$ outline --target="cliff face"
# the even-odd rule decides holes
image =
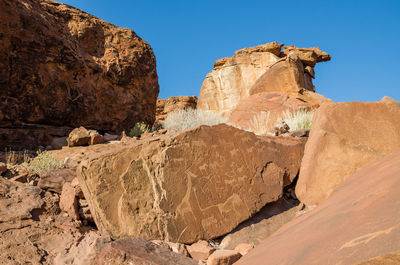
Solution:
[[[153,122],[155,118],[155,107],[159,89],[155,57],[151,47],[131,30],[117,27],[70,6],[47,0],[19,0],[13,1],[1,0],[0,8],[0,128],[12,127],[23,123],[73,127],[82,126],[99,130],[120,131],[132,127],[137,121]]]

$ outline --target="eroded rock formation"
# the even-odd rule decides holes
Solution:
[[[244,49],[237,51],[233,57],[220,59],[215,62],[214,68],[207,76],[203,83],[200,93],[198,104],[199,109],[213,110],[229,117],[230,111],[236,107],[240,100],[257,93],[268,92],[276,92],[285,93],[294,98],[300,98],[305,101],[315,104],[330,101],[319,95],[314,96],[315,88],[312,83],[312,80],[315,76],[314,67],[316,63],[330,60],[330,56],[326,53],[319,50],[319,48],[299,48],[292,46],[284,47],[283,53],[280,48],[284,45],[276,42],[272,42],[267,44]]]
[[[164,120],[168,115],[176,110],[185,109],[189,108],[196,109],[197,103],[197,97],[195,96],[173,96],[175,97],[170,97],[166,99],[160,99],[162,98],[157,99],[156,114],[156,122],[160,122]]]
[[[225,125],[203,126],[187,131],[157,136],[139,141],[134,140],[119,144],[91,146],[96,151],[78,166],[78,175],[85,197],[88,201],[97,226],[101,232],[115,238],[130,236],[136,236],[153,239],[162,239],[174,242],[190,243],[200,239],[211,239],[229,232],[239,224],[261,209],[266,203],[275,201],[282,195],[283,187],[290,184],[296,176],[301,161],[304,139],[272,137],[258,138],[253,134]]]
[[[18,127],[24,129],[23,123],[44,125],[73,127],[86,126],[91,129],[118,131],[130,128],[138,121],[154,122],[155,116],[155,106],[159,89],[155,57],[151,47],[131,30],[117,27],[70,6],[48,0],[0,1],[0,128]],[[27,128],[25,134],[30,134]]]
[[[339,184],[354,173],[360,168],[400,148],[400,106],[397,102],[383,101],[381,102],[353,102],[324,104],[316,111],[311,132],[306,146],[299,177],[296,188],[296,194],[301,201],[309,206],[319,204],[328,197]]]

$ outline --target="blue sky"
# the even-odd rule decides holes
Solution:
[[[182,95],[198,95],[203,81],[207,73],[211,71],[215,60],[233,55],[236,50],[273,41],[301,47],[309,47],[316,46],[332,55],[331,62],[321,63],[316,66],[316,78],[314,82],[317,92],[336,101],[376,101],[387,95],[400,101],[400,1],[395,0],[335,1],[310,0],[306,1],[254,1],[220,0],[184,1],[90,0],[59,0],[62,2],[76,7],[118,26],[132,29],[152,46],[156,56],[160,87],[159,98]]]

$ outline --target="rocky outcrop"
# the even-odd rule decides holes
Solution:
[[[314,97],[315,88],[312,83],[312,79],[315,78],[315,73],[313,68],[317,62],[321,62],[330,60],[330,56],[326,53],[319,50],[319,48],[299,48],[292,46],[285,47],[283,53],[280,48],[284,45],[273,42],[267,44],[237,51],[233,57],[217,60],[212,71],[207,76],[203,83],[200,93],[198,107],[200,109],[212,110],[221,113],[227,117],[240,101],[240,100],[257,93],[268,92],[278,92],[287,94],[293,98],[299,98],[312,104],[320,103],[330,101],[319,95]]]
[[[33,0],[0,1],[0,82],[0,128],[5,122],[10,122],[73,127],[86,126],[93,129],[114,131],[118,132],[131,127],[138,121],[154,122],[155,117],[155,105],[159,89],[155,57],[151,47],[131,30],[120,28],[70,6],[48,0],[41,1]]]
[[[166,99],[160,99],[162,98],[157,99],[156,114],[156,122],[159,123],[163,121],[166,117],[169,114],[177,110],[181,110],[189,108],[196,109],[197,103],[197,97],[195,96],[173,96],[175,97],[170,97]]]
[[[302,265],[337,264],[357,264],[368,259],[400,250],[400,206],[398,196],[398,192],[400,188],[400,151],[397,151],[363,168],[339,185],[333,194],[315,209],[302,215],[283,226],[280,230],[257,246],[236,264],[241,265],[254,265],[265,264],[265,260],[270,264]],[[369,264],[386,264],[384,263],[365,263]]]
[[[269,137],[259,138],[252,134],[224,124],[211,127],[203,126],[187,131],[155,136],[138,141],[134,140],[119,144],[92,147],[97,150],[78,166],[78,178],[98,228],[104,234],[108,234],[113,238],[132,236],[186,243],[191,243],[201,239],[206,240],[220,236],[228,232],[262,208],[268,202],[276,201],[282,194],[284,186],[290,184],[297,174],[305,140],[300,138],[290,139]]]
[[[325,200],[340,183],[353,174],[360,168],[400,148],[400,104],[385,101],[383,102],[354,102],[325,104],[318,109],[314,116],[312,129],[306,146],[299,177],[296,188],[296,193],[299,199],[308,206],[318,204]]]

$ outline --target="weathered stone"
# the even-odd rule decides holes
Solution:
[[[60,198],[60,209],[65,212],[74,220],[79,220],[78,201],[77,197],[75,195],[75,191],[74,187],[72,187],[70,183],[65,183],[62,190]]]
[[[160,99],[162,98],[157,99],[156,114],[156,123],[159,123],[163,121],[166,117],[169,114],[177,110],[181,110],[189,108],[196,109],[197,103],[197,97],[195,96],[176,96],[174,97],[170,97],[166,99]]]
[[[287,55],[287,56],[291,53],[295,53],[300,59],[303,64],[309,66],[314,67],[316,63],[330,61],[331,58],[329,54],[325,52],[322,52],[318,47],[306,48],[299,48],[292,45],[291,46],[287,46],[283,47],[283,54]]]
[[[102,144],[104,141],[104,137],[98,133],[98,132],[94,130],[90,130],[89,132],[90,140],[89,138],[89,143],[88,143],[89,145]]]
[[[250,252],[254,247],[252,246],[254,245],[243,243],[241,243],[236,246],[234,250],[239,253],[243,256]]]
[[[271,265],[278,264],[308,265],[331,264],[355,264],[379,256],[400,250],[400,206],[398,196],[398,192],[400,188],[400,150],[399,150],[359,170],[353,175],[340,184],[328,199],[312,210],[296,218],[284,226],[277,232],[265,240],[239,261],[236,265],[264,265],[266,260]]]
[[[56,192],[59,194],[61,193],[63,186],[66,182],[71,182],[75,177],[76,179],[76,172],[73,170],[66,168],[60,168],[41,175],[39,181],[38,180],[38,185],[40,188]]]
[[[198,260],[207,260],[210,255],[216,250],[210,246],[207,241],[201,240],[191,245],[187,246],[187,250],[189,254],[193,259]]]
[[[234,108],[241,99],[250,95],[249,90],[259,77],[263,75],[267,71],[269,66],[278,61],[279,57],[268,51],[249,50],[239,53],[230,58],[225,58],[223,63],[216,63],[215,67],[206,77],[202,85],[197,107],[199,109],[212,110],[221,113],[229,113],[230,110]]]
[[[71,131],[67,139],[68,145],[69,147],[78,146],[84,146],[89,145],[90,137],[89,132],[90,131],[83,127],[78,127],[80,128],[75,128],[75,129]]]
[[[236,251],[234,250],[217,250],[211,255],[210,256],[207,261],[207,265],[231,265],[233,264],[240,259],[242,255]]]
[[[180,243],[167,242],[167,243],[173,252],[181,254],[187,257],[189,257],[189,254],[185,245]]]
[[[114,26],[80,10],[54,1],[16,0],[16,1],[0,1],[1,32],[0,47],[0,111],[4,121],[13,121],[71,127],[86,126],[92,129],[115,131],[119,132],[141,120],[152,123],[155,117],[155,106],[159,89],[155,57],[151,47],[131,30]]]
[[[101,265],[112,264],[129,265],[131,264],[140,265],[197,265],[197,262],[189,258],[171,251],[167,248],[150,242],[143,239],[135,238],[125,238],[114,241],[107,245],[97,256],[93,264],[97,264]]]
[[[400,148],[400,106],[395,103],[387,102],[349,102],[345,103],[335,103],[322,105],[314,115],[312,129],[305,150],[299,177],[296,187],[296,193],[299,199],[307,205],[316,205],[326,199],[341,182],[353,174],[361,167],[379,159],[383,156]]]
[[[358,265],[396,265],[400,264],[400,251],[397,251],[390,253],[379,256],[357,264]]]
[[[257,137],[253,134],[225,125],[203,126],[187,131],[156,136],[142,140],[103,146],[99,145],[86,155],[87,160],[83,161],[78,168],[78,178],[85,196],[88,201],[97,226],[103,234],[108,234],[113,238],[120,238],[128,236],[138,236],[151,239],[160,239],[174,242],[191,243],[201,239],[207,240],[225,234],[258,211],[268,202],[276,201],[282,194],[283,186],[291,183],[297,174],[301,160],[305,140],[301,138]]]
[[[282,46],[284,46],[284,44],[279,44],[276,42],[272,42],[265,44],[254,47],[246,48],[239,50],[235,52],[235,55],[246,53],[250,53],[249,54],[256,52],[268,52],[273,54],[277,56],[280,56]]]

